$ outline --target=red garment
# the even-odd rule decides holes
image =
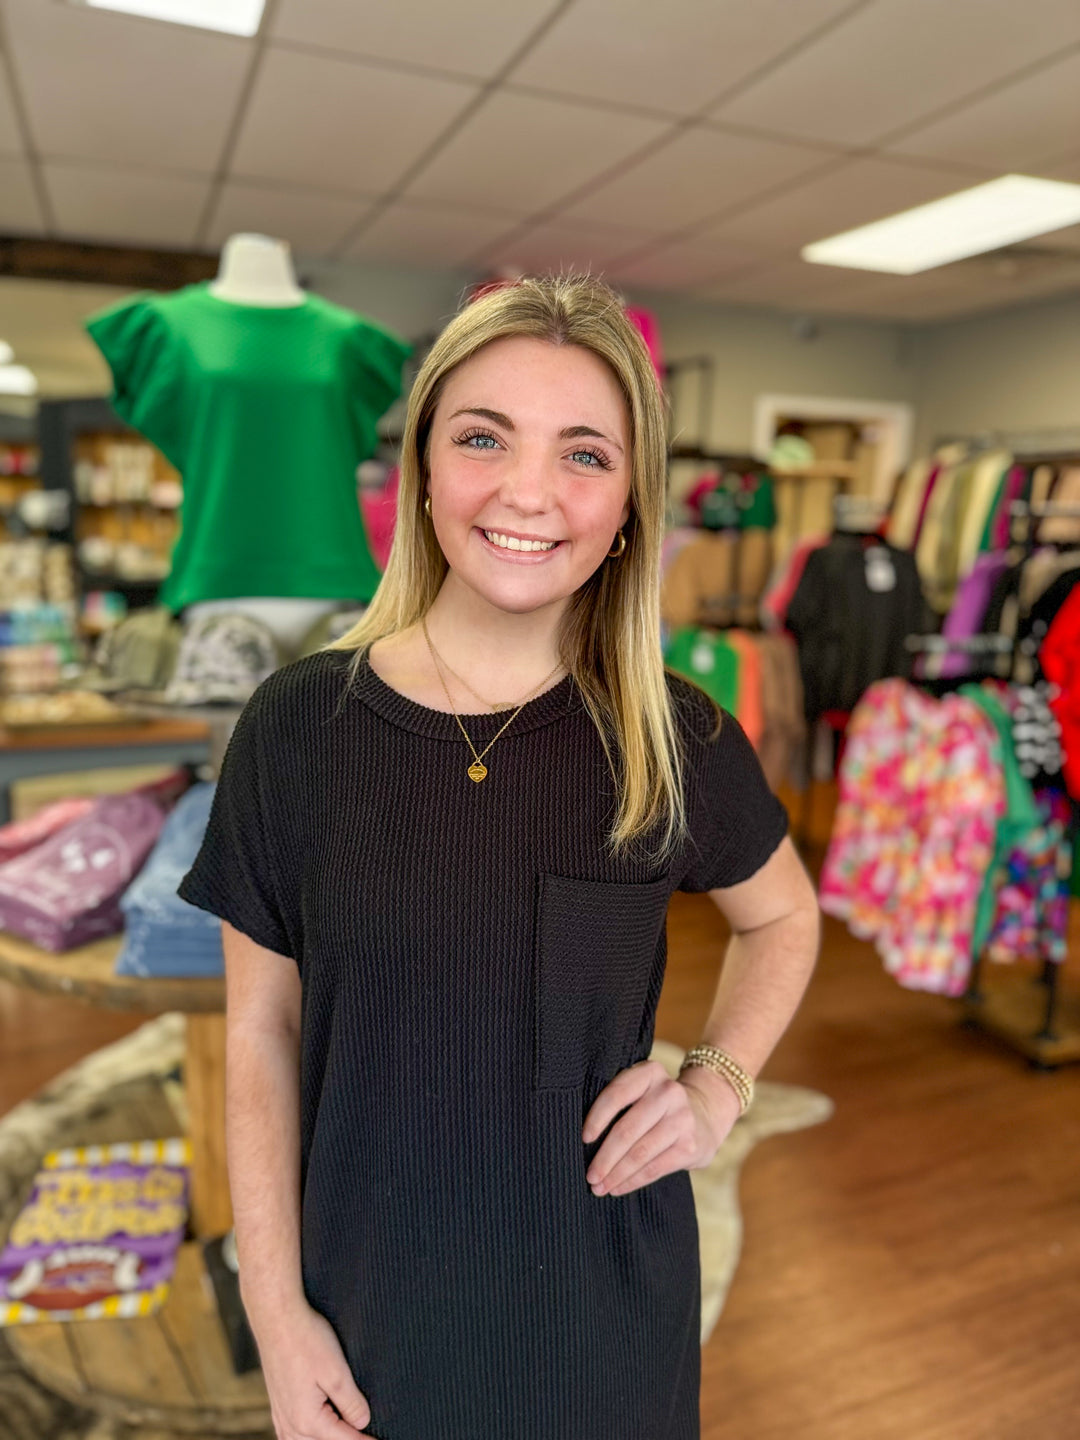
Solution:
[[[1049,703],[1061,728],[1064,757],[1063,772],[1066,787],[1073,798],[1080,799],[1080,585],[1076,585],[1058,610],[1040,647],[1039,658],[1044,676],[1059,687],[1059,695]]]
[[[801,579],[810,553],[828,543],[829,535],[817,535],[799,542],[791,552],[786,569],[777,582],[767,591],[762,601],[763,609],[773,617],[780,628],[785,626],[788,607]]]
[[[933,491],[938,479],[946,467],[940,464],[932,469],[927,481],[922,499],[918,518],[911,547],[913,551],[917,547]]]

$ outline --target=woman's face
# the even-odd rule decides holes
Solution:
[[[509,337],[491,342],[451,372],[436,408],[430,436],[430,484],[433,525],[449,566],[456,579],[500,610],[521,614],[565,602],[604,562],[618,531],[629,515],[630,451],[629,418],[618,382],[606,364],[589,350],[525,337]]]

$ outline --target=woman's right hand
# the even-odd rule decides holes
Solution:
[[[362,1428],[370,1422],[370,1405],[355,1383],[336,1334],[327,1320],[305,1303],[285,1316],[278,1315],[269,1331],[262,1327],[256,1337],[277,1440],[353,1440],[368,1433]]]

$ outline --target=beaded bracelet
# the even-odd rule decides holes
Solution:
[[[736,1092],[740,1102],[740,1115],[745,1114],[754,1099],[754,1080],[746,1070],[726,1052],[718,1047],[702,1043],[692,1048],[686,1055],[680,1068],[680,1072],[693,1065],[699,1065],[712,1070],[725,1078]]]

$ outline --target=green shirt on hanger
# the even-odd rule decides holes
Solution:
[[[294,597],[370,601],[380,578],[366,538],[357,492],[356,468],[377,449],[376,422],[401,393],[401,368],[412,347],[372,321],[309,292],[300,305],[281,307],[241,304],[217,298],[203,282],[166,294],[138,293],[87,319],[86,328],[109,364],[116,389],[110,400],[118,414],[162,451],[183,476],[181,530],[173,550],[171,570],[157,601],[175,612],[197,601],[253,596]]]
[[[678,629],[669,638],[664,655],[665,665],[671,670],[692,680],[718,704],[733,714],[737,711],[739,690],[740,656],[728,641],[724,632],[690,626]]]

